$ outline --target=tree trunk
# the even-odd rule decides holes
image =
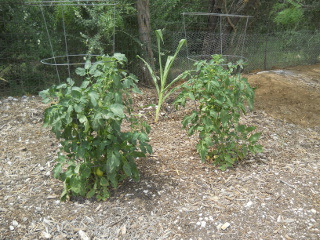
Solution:
[[[151,34],[150,17],[149,0],[137,0],[137,5],[136,3],[138,21],[139,33],[139,38],[142,44],[142,56],[150,65],[154,70],[154,58],[152,49]],[[144,83],[152,83],[151,75],[150,74],[148,70],[142,61],[140,61],[140,67],[141,73],[139,77],[141,78]]]
[[[204,37],[202,50],[202,54],[206,56],[209,55],[209,56],[213,54],[214,53],[219,53],[219,49],[220,44],[217,40],[217,36],[215,36],[216,28],[218,27],[219,17],[210,15],[208,17],[208,28],[207,32]],[[222,13],[223,2],[225,2],[222,0],[211,0],[208,7],[209,13]]]

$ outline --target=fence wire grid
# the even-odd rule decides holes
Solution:
[[[229,61],[234,62],[241,59],[241,55],[245,60],[245,72],[259,71],[272,69],[283,68],[300,65],[307,65],[320,63],[320,31],[286,31],[284,32],[274,32],[266,34],[258,34],[250,32],[246,34],[239,33],[238,36],[233,36],[231,37],[226,35],[222,36],[226,39],[234,38],[237,39],[245,39],[243,49],[237,45],[230,47],[221,54],[235,56],[235,59],[225,59]],[[208,33],[203,32],[193,32],[189,33],[190,38],[197,39],[189,44],[189,56],[194,57],[199,56],[200,61],[203,48],[203,40]],[[173,36],[171,52],[184,34],[182,30],[181,32],[173,32],[167,36]],[[180,57],[185,66],[180,66],[182,70],[186,69],[190,66],[190,62],[186,61],[187,57],[187,53],[186,50],[181,52]],[[219,40],[217,44],[219,49],[220,45]],[[218,50],[216,54],[220,54]]]

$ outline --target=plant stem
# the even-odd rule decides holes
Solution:
[[[158,103],[156,111],[155,122],[158,122],[159,118],[159,116],[162,104],[163,95],[163,91],[161,91],[160,90]]]

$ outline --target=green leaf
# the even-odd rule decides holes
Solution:
[[[160,93],[160,90],[158,84],[158,78],[152,68],[149,63],[147,63],[144,59],[139,56],[136,56],[141,60],[142,60],[147,67],[148,70],[151,76],[155,86],[158,94]]]
[[[88,131],[90,127],[90,126],[89,122],[86,116],[82,114],[78,114],[78,116],[79,122],[83,124],[85,128],[84,132],[88,132]]]
[[[83,90],[79,87],[75,86],[74,85],[71,89],[71,96],[74,97],[80,98],[82,95],[81,91]]]
[[[198,125],[191,125],[188,130],[188,136],[189,136],[193,135],[196,130],[198,130]]]
[[[66,201],[67,197],[69,196],[68,192],[69,192],[65,182],[64,183],[64,187],[63,192],[62,192],[60,197],[61,201]]]
[[[172,66],[175,60],[183,45],[186,44],[186,40],[185,39],[181,39],[179,43],[177,48],[176,49],[175,54],[172,56],[168,56],[167,59],[166,64],[164,69],[163,78],[161,80],[161,85],[165,86],[167,78],[167,77]]]
[[[193,93],[191,92],[190,91],[188,95],[191,100],[195,100],[195,97]]]
[[[112,56],[120,62],[127,62],[127,59],[125,55],[120,53],[116,53]]]
[[[67,88],[67,84],[65,83],[58,85],[56,89],[58,90]]]
[[[65,155],[63,155],[60,153],[58,153],[58,157],[57,161],[62,164],[66,163],[67,159]]]
[[[210,145],[211,147],[213,143],[212,140],[210,136],[206,136],[204,139],[204,141],[207,147],[208,146],[209,147]]]
[[[88,95],[90,99],[90,101],[94,108],[95,107],[97,106],[97,101],[99,98],[99,97],[98,93],[94,91],[90,91],[88,94]]]
[[[53,177],[57,179],[60,179],[60,174],[62,171],[62,165],[63,164],[59,163],[58,164],[57,163],[53,169]]]
[[[92,73],[93,77],[95,77],[96,78],[102,76],[103,74],[104,73],[98,70],[96,70]]]
[[[124,161],[123,164],[123,169],[126,175],[130,177],[132,176],[131,168],[127,161]]]
[[[75,112],[80,113],[84,112],[83,111],[83,106],[80,104],[74,104],[74,108]]]
[[[184,71],[184,72],[180,74],[168,84],[165,88],[166,91],[171,88],[172,84],[173,85],[180,80],[183,79],[187,78],[190,74],[190,71]],[[170,91],[167,95],[167,96],[176,91],[177,89],[182,87],[182,85],[175,87],[170,90]]]
[[[109,186],[109,182],[105,177],[101,177],[100,181],[100,185],[105,187]]]
[[[80,168],[81,165],[79,164],[75,167],[74,172],[75,174],[79,174]]]
[[[252,144],[255,144],[258,140],[260,137],[262,133],[256,133],[252,135],[251,135],[248,140],[250,140],[248,141]]]
[[[134,158],[141,157],[145,157],[146,156],[145,153],[136,151],[135,152],[131,152],[130,155],[130,156]]]
[[[145,133],[141,132],[137,132],[138,140],[142,143],[143,143],[149,140],[148,135]]]
[[[57,117],[51,124],[52,126],[52,130],[56,135],[59,139],[61,133],[62,127],[61,117]]]
[[[129,163],[131,168],[132,176],[133,180],[135,181],[139,181],[140,177],[139,172],[137,168],[136,163],[134,161],[130,161]]]
[[[83,81],[80,87],[80,88],[84,89],[88,87],[90,83],[90,81]]]
[[[214,101],[216,105],[222,106],[223,104],[223,102],[217,99],[214,100]]]
[[[103,116],[100,112],[99,112],[95,114],[92,121],[92,128],[96,131],[100,129],[102,127],[104,127],[104,123],[105,123]]]
[[[67,83],[71,86],[72,86],[76,83],[70,78],[67,78]]]
[[[86,74],[86,70],[83,68],[77,68],[75,72],[76,72],[77,75],[81,76],[85,76]]]
[[[101,197],[102,202],[103,201],[107,200],[110,196],[110,193],[107,187],[104,187],[103,190]]]
[[[67,110],[65,116],[66,125],[68,125],[72,123],[73,119],[72,120],[73,106],[71,105],[69,105]]]
[[[79,171],[80,175],[81,173],[81,178],[89,178],[91,174],[91,168],[86,164],[81,164]]]
[[[121,104],[122,102],[122,93],[116,93],[118,92],[114,93],[114,98],[116,103]]]
[[[120,154],[116,154],[113,152],[109,151],[107,159],[106,170],[107,168],[107,173],[110,174],[114,174],[117,169],[118,168],[120,164],[120,159],[116,156]]]
[[[206,157],[208,154],[208,150],[206,146],[201,142],[200,141],[197,145],[197,151],[200,155],[202,161],[205,161]]]
[[[258,153],[263,152],[263,146],[261,145],[254,145],[253,148],[253,153]]]
[[[116,117],[117,116],[121,118],[124,118],[125,116],[123,111],[123,107],[125,107],[121,104],[116,104],[118,103],[110,105],[110,109]]]
[[[161,40],[163,43],[163,34],[161,29],[159,29],[155,31],[157,39]]]
[[[238,132],[244,134],[248,134],[246,133],[247,131],[246,132],[247,128],[246,125],[241,125],[241,124],[236,127],[236,128]]]
[[[81,194],[80,193],[82,190],[82,182],[81,178],[77,177],[78,176],[73,176],[72,178],[71,176],[70,183],[70,190],[77,194]]]
[[[87,193],[86,198],[92,198],[95,194],[96,190],[93,188]]]
[[[219,169],[223,171],[225,171],[227,167],[227,165],[225,164],[223,164],[219,166]]]
[[[42,102],[46,104],[51,102],[51,98],[49,96],[49,89],[48,89],[41,91],[39,94],[39,95],[42,99]]]
[[[86,70],[90,69],[90,68],[92,65],[90,60],[87,60],[85,64],[85,67],[84,67]]]
[[[228,125],[230,119],[230,116],[229,111],[225,110],[222,110],[220,114],[221,120],[223,127],[229,126]]]
[[[257,128],[254,126],[250,126],[246,128],[246,130],[248,133],[253,131]]]
[[[80,123],[84,123],[89,121],[88,120],[87,117],[83,114],[79,114],[77,115]]]
[[[148,144],[147,143],[146,148],[148,153],[151,154],[153,153],[152,146]]]
[[[117,188],[118,184],[117,175],[116,173],[110,173],[108,176],[109,179],[113,188]]]
[[[224,160],[228,163],[232,165],[234,162],[234,161],[229,154],[227,154],[224,156]]]

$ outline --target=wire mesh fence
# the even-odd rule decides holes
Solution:
[[[239,53],[239,46],[231,46],[225,53],[226,56],[235,56],[235,58],[226,58],[226,61],[234,62],[241,59],[242,55],[245,59],[245,72],[282,68],[299,65],[303,65],[320,63],[320,30],[316,31],[294,31],[274,32],[265,34],[247,33],[244,37],[243,34],[238,34],[241,36],[232,36],[235,38],[245,38],[244,44],[241,53]],[[189,50],[192,58],[199,58],[195,60],[201,60],[202,52],[206,34],[201,32],[192,32],[187,34],[191,36],[189,40],[193,38],[193,42],[189,44]],[[183,70],[188,69],[193,62],[188,61],[187,51],[182,51],[180,55],[180,62],[184,62],[184,66],[177,66]],[[173,32],[167,35],[172,37],[172,46],[176,45],[185,32],[181,31],[182,32]]]
[[[274,32],[267,34],[247,34],[245,47],[244,54],[248,59],[247,71],[258,70],[265,70],[275,68],[283,68],[298,65],[314,64],[320,62],[320,30],[316,31],[298,31]]]
[[[165,55],[173,54],[181,38],[187,38],[188,46],[181,51],[172,69],[171,78],[185,70],[190,69],[195,60],[199,60],[194,56],[208,55],[216,53],[225,55],[240,56],[247,59],[245,71],[267,70],[273,68],[282,68],[297,65],[320,63],[320,30],[312,31],[294,31],[270,32],[263,34],[254,32],[251,28],[250,32],[239,31],[235,33],[224,34],[222,40],[228,43],[228,47],[222,50],[221,33],[210,33],[197,24],[192,24],[186,33],[182,22],[172,22],[169,29],[164,31],[164,40],[163,51]],[[40,11],[35,9],[30,12],[30,6],[22,5],[18,8],[11,4],[3,5],[0,13],[0,96],[10,95],[34,94],[57,82],[56,71],[54,67],[42,64],[40,61],[51,56],[51,51],[48,45],[47,38]],[[141,46],[136,18],[134,14],[125,16],[123,21],[126,25],[115,29],[115,51],[126,54],[129,61],[128,66],[130,71],[139,76],[141,69],[137,55],[141,54]],[[78,39],[71,41],[71,34],[68,34],[70,49],[84,51],[85,45]],[[154,35],[152,35],[152,44],[155,54],[157,49]],[[54,39],[59,42],[64,33],[60,30],[61,36]],[[52,11],[44,13],[50,16],[56,12]],[[233,62],[238,59],[226,59]],[[211,51],[213,49],[218,49],[218,51]],[[206,47],[210,47],[210,52]]]

